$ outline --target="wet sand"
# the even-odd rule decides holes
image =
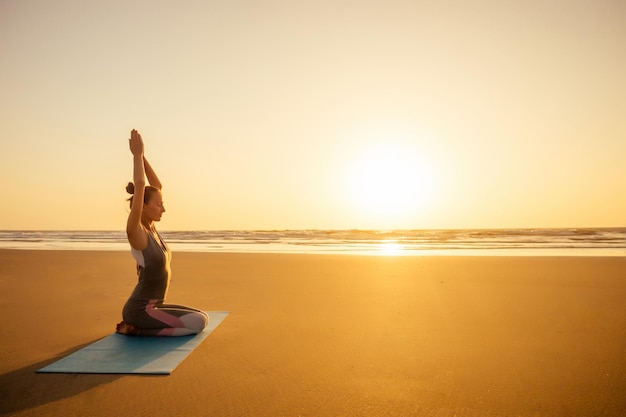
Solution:
[[[168,302],[232,313],[170,376],[35,374],[36,370],[111,333],[120,319],[120,311],[135,282],[134,262],[128,252],[0,250],[0,313],[3,319],[0,353],[0,414],[22,416],[371,416],[626,416],[626,258],[490,257],[379,257],[320,255],[175,253]]]

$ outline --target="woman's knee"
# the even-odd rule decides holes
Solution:
[[[200,332],[207,326],[209,318],[205,313],[201,312],[195,312],[184,315],[179,319],[184,323],[185,327],[193,330],[198,333]]]

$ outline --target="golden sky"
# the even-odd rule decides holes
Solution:
[[[148,158],[163,181],[166,209],[160,229],[271,229],[587,227],[626,226],[626,2],[620,0],[438,1],[363,0],[271,1],[63,1],[3,0],[0,4],[0,174],[4,196],[0,209],[0,229],[123,229],[127,213],[125,183],[133,178],[127,140],[132,127],[142,132]]]

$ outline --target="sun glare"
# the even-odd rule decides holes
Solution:
[[[433,173],[429,163],[415,151],[407,147],[388,145],[382,145],[365,152],[355,159],[348,174],[348,192],[352,203],[359,212],[380,220],[408,220],[411,216],[415,215],[432,203],[434,192]]]
[[[394,241],[385,241],[378,246],[378,250],[380,254],[388,256],[396,256],[401,254],[403,249],[402,245]]]

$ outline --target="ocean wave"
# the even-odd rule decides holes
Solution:
[[[480,229],[408,230],[362,230],[358,229],[340,230],[240,230],[180,231],[166,231],[160,232],[173,249],[188,251],[215,251],[234,252],[241,251],[274,252],[377,253],[380,249],[393,247],[402,254],[419,254],[431,251],[486,251],[490,252],[506,250],[582,250],[597,253],[602,249],[614,256],[626,256],[626,228],[562,228],[558,229]],[[75,249],[128,250],[128,244],[124,231],[0,231],[0,248],[27,249]]]

